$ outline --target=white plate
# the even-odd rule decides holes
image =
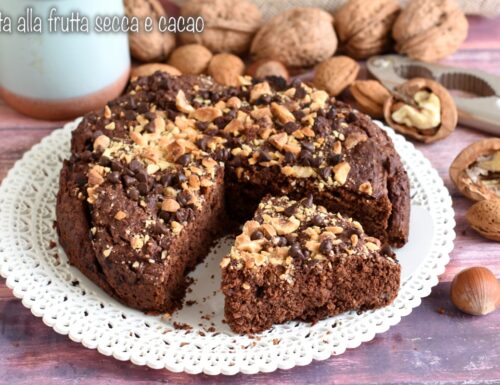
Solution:
[[[392,138],[409,174],[412,187],[412,207],[409,243],[397,252],[402,268],[403,283],[397,299],[389,307],[359,314],[353,312],[330,318],[312,325],[301,322],[289,322],[254,337],[234,335],[223,322],[223,298],[219,289],[220,275],[217,263],[230,247],[230,240],[221,240],[215,249],[192,275],[196,281],[186,299],[198,302],[190,306],[186,305],[169,320],[156,316],[149,316],[119,304],[67,263],[65,254],[59,246],[51,247],[51,242],[58,240],[53,225],[55,218],[55,202],[62,159],[68,157],[71,130],[75,128],[78,122],[73,122],[54,132],[31,150],[11,170],[0,188],[0,271],[15,295],[50,327],[87,347],[122,360],[130,360],[135,364],[191,373],[224,374],[267,372],[308,364],[313,360],[322,360],[373,339],[376,333],[384,332],[411,312],[438,282],[438,276],[443,272],[453,246],[455,220],[451,199],[442,181],[427,159],[408,142],[388,128],[384,128]],[[192,325],[192,330],[175,329],[174,322]]]

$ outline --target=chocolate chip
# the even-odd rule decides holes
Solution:
[[[110,167],[111,163],[111,159],[105,156],[101,156],[99,160],[99,164],[104,167]]]
[[[208,147],[208,143],[210,142],[210,138],[206,136],[203,136],[202,138],[196,141],[196,144],[201,150],[206,151],[207,151]]]
[[[122,164],[120,162],[113,160],[111,163],[111,170],[113,171],[122,172],[123,168]]]
[[[141,170],[143,170],[143,166],[138,160],[134,159],[130,162],[129,166],[130,170],[134,171],[132,172],[137,172]]]
[[[138,186],[137,187],[138,191],[139,189],[140,194],[145,195],[149,192],[149,187],[147,183],[143,182],[141,184],[140,182]]]
[[[160,222],[156,222],[151,228],[153,232],[154,233],[159,235],[168,233],[168,229],[164,224]],[[160,218],[162,213],[166,213],[163,211],[162,210],[159,214]],[[168,212],[167,214],[169,214]]]
[[[250,237],[251,240],[259,240],[264,238],[264,234],[261,231],[257,230],[253,232]]]
[[[156,124],[154,120],[150,122],[145,126],[145,128],[146,132],[150,133],[154,133],[156,130]]]
[[[286,89],[288,85],[286,79],[282,78],[284,77],[273,75],[269,75],[271,76],[266,76],[265,78],[274,90],[279,91],[277,92],[282,91]]]
[[[320,169],[319,172],[320,176],[325,180],[329,180],[327,179],[330,178],[332,173],[332,168],[329,166],[328,166]]]
[[[141,169],[143,170],[136,171],[135,176],[138,181],[144,183],[146,183],[148,179],[148,175],[146,171],[147,170]]]
[[[333,245],[330,239],[329,238],[325,238],[320,244],[319,250],[321,254],[325,255],[329,255],[333,248]]]
[[[300,128],[299,124],[295,122],[287,122],[283,127],[287,134],[291,134]]]
[[[316,156],[311,159],[310,164],[313,167],[318,167],[322,164],[323,160],[324,159],[320,156]]]
[[[167,187],[171,185],[173,178],[172,174],[171,174],[168,173],[161,176],[160,181],[164,187]]]
[[[297,259],[304,259],[305,257],[304,253],[303,252],[299,243],[293,243],[289,250],[289,254],[292,258]]]
[[[123,178],[123,180],[126,186],[133,186],[137,184],[138,182],[136,178],[126,175],[124,175]]]
[[[293,153],[289,152],[285,152],[285,162],[288,164],[295,163],[296,159],[296,157]]]
[[[187,181],[187,178],[183,172],[179,172],[176,176],[176,180],[179,185]]]
[[[135,121],[138,114],[134,111],[130,110],[126,110],[124,114],[126,120],[131,121]]]
[[[140,195],[138,189],[134,187],[130,187],[127,192],[128,197],[134,201],[136,201],[138,200]]]
[[[329,163],[332,167],[333,166],[339,163],[342,159],[342,155],[340,154],[330,154],[327,159],[328,165]]]
[[[256,105],[267,105],[271,103],[271,95],[267,94],[260,96],[255,102]]]
[[[185,167],[186,166],[191,162],[191,154],[184,154],[178,158],[176,162]]]
[[[314,143],[304,141],[304,142],[301,143],[301,146],[303,150],[308,151],[312,153],[314,152],[315,148]]]
[[[334,120],[336,116],[336,108],[332,106],[328,111],[326,114],[326,118],[331,119],[329,120]]]
[[[325,222],[323,217],[321,215],[317,214],[315,215],[314,215],[311,221],[311,222],[313,226],[317,226],[319,227],[324,226]]]
[[[306,115],[304,111],[302,110],[298,110],[293,112],[292,113],[297,121],[301,121]]]
[[[214,155],[214,159],[218,161],[225,161],[229,158],[230,154],[230,150],[227,148],[220,148],[216,150]]]
[[[288,217],[294,215],[298,207],[298,204],[293,204],[289,206],[283,211],[283,214]]]
[[[201,131],[205,131],[208,127],[209,126],[209,122],[207,122],[197,121],[195,125],[197,129]]]
[[[302,150],[299,155],[299,163],[305,166],[310,166],[313,158],[313,156],[311,152],[306,150]]]
[[[190,212],[189,209],[183,208],[179,209],[175,214],[175,215],[178,222],[183,223],[188,221],[190,216]]]
[[[358,118],[356,113],[355,115],[355,113],[351,111],[347,116],[345,119],[347,123],[352,123],[356,122]]]
[[[294,99],[301,99],[305,97],[307,93],[305,89],[300,85],[296,87],[296,90],[294,95]]]
[[[281,236],[278,236],[273,239],[273,243],[275,246],[282,247],[287,246],[288,242],[286,238]]]
[[[267,162],[272,160],[271,156],[270,155],[267,151],[263,150],[262,149],[259,153],[259,159],[258,157],[259,162]]]
[[[179,193],[176,198],[178,202],[181,206],[186,206],[191,200],[191,194],[187,191],[183,191]]]
[[[161,210],[160,210],[158,214],[158,216],[162,219],[167,223],[170,221],[171,217],[171,213]]]
[[[108,173],[106,179],[107,177],[107,180],[114,184],[116,184],[120,182],[120,173],[116,171],[115,171]]]
[[[313,205],[313,197],[314,196],[310,195],[308,197],[303,199],[302,202],[303,206],[307,208],[311,208]]]

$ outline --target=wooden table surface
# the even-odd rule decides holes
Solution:
[[[158,371],[109,358],[71,341],[66,337],[57,334],[29,312],[5,285],[5,280],[0,279],[0,384],[123,384],[127,383],[144,384],[155,382],[178,384],[224,384],[228,383],[285,384],[500,384],[500,311],[485,317],[472,317],[455,310],[449,299],[450,281],[457,272],[466,267],[477,265],[488,266],[498,277],[500,273],[500,244],[482,239],[467,226],[464,216],[471,203],[458,194],[448,176],[449,165],[459,151],[467,145],[488,135],[467,128],[459,127],[447,140],[430,145],[416,145],[430,160],[444,180],[453,198],[457,224],[457,237],[449,265],[429,297],[424,299],[421,305],[390,330],[358,348],[322,362],[314,362],[308,366],[251,376],[237,375],[233,377],[179,374],[162,370]],[[11,110],[0,101],[0,182],[17,159],[60,124],[32,120],[21,116]],[[445,62],[454,65],[481,69],[500,75],[500,18],[486,19],[470,17],[470,33],[461,50]]]

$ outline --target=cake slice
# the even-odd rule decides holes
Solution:
[[[274,197],[266,196],[259,205],[252,220],[246,222],[229,255],[222,259],[222,290],[225,296],[225,318],[232,330],[238,333],[255,333],[268,329],[273,325],[296,319],[315,321],[350,310],[364,310],[382,307],[391,303],[397,295],[400,283],[400,266],[391,250],[382,246],[379,240],[365,234],[359,222],[327,211],[324,207],[313,204],[312,196],[297,202],[286,197]]]

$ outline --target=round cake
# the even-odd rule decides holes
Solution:
[[[57,208],[57,226],[61,244],[71,263],[107,292],[127,305],[144,311],[159,313],[171,312],[180,306],[187,284],[186,275],[204,258],[214,240],[252,217],[264,196],[300,200],[311,195],[324,209],[356,220],[369,237],[379,239],[380,245],[403,246],[407,241],[410,204],[408,177],[390,139],[369,117],[299,81],[288,83],[282,78],[274,77],[258,80],[245,77],[239,87],[225,87],[204,76],[171,76],[160,72],[133,81],[123,96],[109,103],[104,109],[86,115],[73,133],[70,159],[65,161],[61,172]],[[301,255],[294,245],[293,255]]]

